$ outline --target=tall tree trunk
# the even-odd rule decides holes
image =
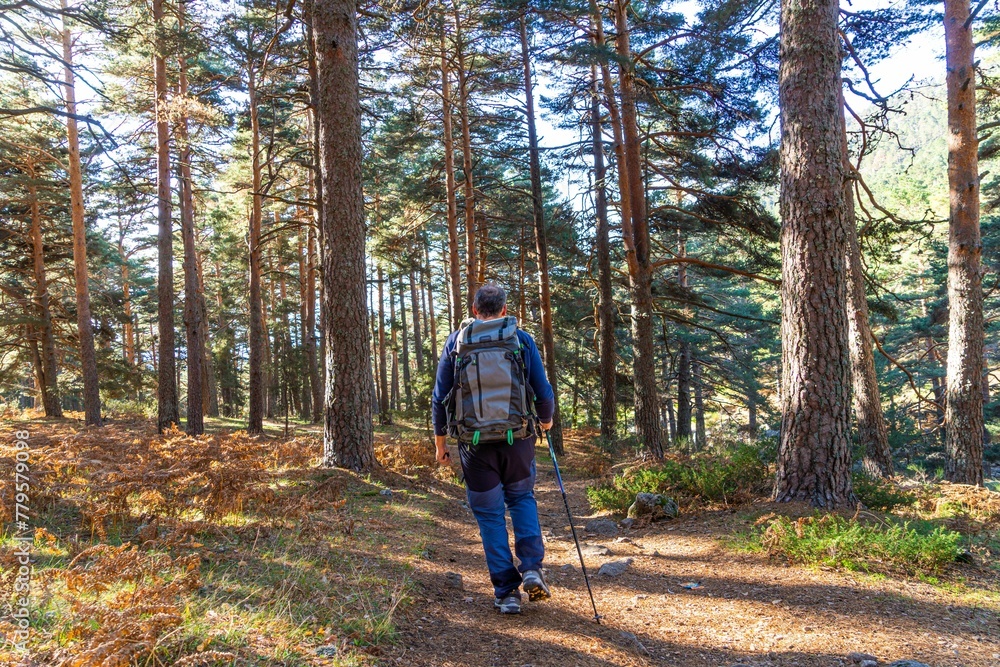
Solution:
[[[686,447],[691,447],[692,431],[691,425],[692,415],[691,388],[691,348],[689,342],[683,339],[679,342],[677,363],[677,441],[684,441]]]
[[[300,208],[297,215],[299,222],[297,233],[298,280],[300,313],[300,334],[301,356],[304,363],[305,372],[302,376],[301,391],[301,408],[300,415],[303,420],[308,422],[312,421],[312,394],[310,382],[312,376],[310,367],[309,342],[312,336],[312,332],[309,326],[309,318],[308,275],[312,269],[309,263],[307,246],[309,242],[306,233],[306,228],[310,226],[308,220],[308,214],[304,215]]]
[[[696,357],[692,361],[692,376],[694,388],[694,408],[696,428],[696,448],[699,452],[705,449],[707,436],[704,409],[704,387],[702,375],[703,368]]]
[[[136,339],[132,308],[131,287],[128,260],[123,241],[123,234],[119,239],[118,248],[119,254],[122,259],[120,271],[123,293],[123,313],[125,320],[123,327],[123,358],[128,365],[134,367],[136,363]]]
[[[249,390],[248,434],[263,434],[263,422],[266,406],[267,381],[265,377],[265,358],[268,352],[268,343],[264,327],[264,311],[261,280],[261,241],[262,211],[261,192],[262,180],[260,158],[260,132],[257,102],[257,73],[254,65],[249,63],[247,76],[251,130],[252,201],[249,223]]]
[[[179,92],[182,102],[177,141],[179,145],[179,201],[181,212],[181,225],[184,255],[183,259],[185,303],[184,315],[187,349],[187,411],[186,430],[188,434],[198,435],[204,432],[203,398],[203,377],[204,363],[203,314],[200,301],[195,236],[193,185],[187,113],[185,107],[188,91],[186,54],[182,53],[179,59]],[[184,30],[186,2],[181,0],[178,5],[178,29]]]
[[[848,222],[844,198],[843,130],[840,115],[841,61],[837,30],[839,3],[834,0],[782,0],[779,85],[782,128],[781,162],[782,332],[782,370],[781,385],[782,423],[775,494],[776,501],[806,500],[824,508],[854,503],[851,481],[850,402],[850,359],[847,330],[846,303]]]
[[[77,121],[72,115],[67,120],[68,155],[73,243],[74,272],[81,368],[84,387],[84,402],[85,424],[97,426],[102,426],[101,408],[89,293],[81,159]],[[68,114],[76,114],[75,87],[75,77],[73,69],[73,48],[71,32],[64,22],[62,34],[65,84],[64,85],[65,106]],[[66,0],[62,0],[63,10],[67,7]]]
[[[33,267],[35,286],[35,300],[41,325],[41,348],[38,365],[40,370],[39,383],[45,417],[63,417],[57,381],[58,371],[47,278],[44,260],[44,247],[41,224],[42,220],[37,188],[35,184],[36,175],[32,158],[27,156],[30,182],[28,189],[29,204],[31,220],[31,232]]]
[[[893,477],[893,461],[888,439],[888,433],[882,408],[874,360],[873,344],[856,221],[853,178],[848,178],[845,182],[844,197],[848,231],[846,264],[847,276],[847,299],[846,304],[852,376],[852,400],[859,441],[863,452],[863,466],[868,475],[886,478]],[[842,123],[844,130],[844,160],[847,173],[853,176],[854,171],[847,151],[846,120],[844,115],[843,90],[841,86],[840,94]]]
[[[407,409],[412,409],[413,405],[410,367],[409,360],[409,336],[406,315],[405,295],[402,274],[400,274],[398,286],[399,290],[400,318],[400,327],[402,338],[402,358],[403,390],[406,396]],[[415,294],[415,289],[412,293],[414,304],[414,308],[412,312],[414,325],[419,328]]]
[[[612,442],[616,439],[617,424],[616,361],[614,309],[612,285],[612,269],[610,253],[610,227],[608,219],[606,180],[607,174],[605,165],[599,84],[595,65],[591,67],[591,74],[593,90],[591,104],[592,142],[596,214],[597,219],[596,242],[599,296],[598,312],[601,400],[601,437],[604,442]]]
[[[414,346],[417,370],[421,376],[423,373],[423,345],[421,327],[421,319],[420,315],[423,310],[418,296],[418,292],[415,275],[415,270],[411,267],[409,275],[409,282],[413,320],[413,328]]]
[[[632,248],[635,260],[630,264],[632,284],[632,318],[635,391],[635,418],[637,431],[644,444],[654,456],[663,457],[656,385],[652,313],[653,309],[649,230],[646,215],[645,193],[641,167],[640,146],[637,119],[634,63],[630,47],[625,0],[616,0],[617,50],[621,63],[621,96],[622,118],[631,222]]]
[[[378,305],[377,310],[378,360],[379,384],[379,409],[380,424],[391,424],[390,407],[390,395],[388,379],[388,348],[386,338],[386,326],[384,304],[384,277],[383,268],[379,266],[377,272]]]
[[[450,280],[449,304],[461,303],[461,273],[459,253],[457,214],[457,190],[454,159],[453,118],[453,111],[451,95],[451,79],[449,61],[446,49],[446,23],[442,18],[440,50],[442,97],[443,138],[445,161],[448,241],[448,276]],[[452,328],[458,330],[463,319],[461,308],[450,308]]]
[[[427,285],[428,320],[431,349],[431,362],[429,365],[432,370],[436,369],[436,364],[438,360],[437,327],[434,303],[433,284],[433,274],[429,251],[429,244],[425,231],[423,235],[424,249],[424,260]]]
[[[522,63],[524,74],[524,82],[529,149],[532,202],[539,283],[542,343],[546,373],[556,398],[551,436],[553,447],[557,454],[563,453],[562,425],[560,416],[557,373],[549,276],[547,242],[542,194],[540,164],[534,108],[529,44],[526,13],[522,12],[520,16],[520,32]]]
[[[359,97],[356,18],[357,6],[355,0],[314,0],[313,25],[317,58],[318,110],[323,188],[323,298],[326,303],[323,313],[327,355],[327,380],[324,449],[325,464],[366,471],[375,465],[372,424],[372,382],[365,291],[365,226],[362,174],[361,113]]]
[[[468,71],[466,67],[465,44],[463,40],[461,19],[457,3],[455,3],[454,15],[455,21],[455,45],[458,63],[459,97],[458,101],[462,130],[463,174],[464,205],[466,240],[467,300],[464,309],[459,305],[455,310],[460,313],[471,312],[474,296],[480,285],[478,278],[480,272],[478,242],[478,231],[476,226],[474,181],[472,171],[471,125],[469,109]],[[456,306],[462,302],[456,293]]]
[[[950,212],[948,268],[949,338],[946,398],[946,448],[948,455],[946,478],[952,482],[983,485],[983,404],[981,386],[983,362],[984,332],[981,254],[979,185],[974,60],[975,48],[970,20],[970,4],[968,0],[945,0],[945,28],[949,140],[948,171],[950,194]]]
[[[321,381],[317,360],[316,347],[316,242],[315,227],[310,223],[307,240],[307,260],[306,307],[305,338],[308,368],[312,398],[312,421],[317,424],[322,418],[323,388]]]
[[[391,389],[390,404],[392,410],[401,409],[398,354],[399,350],[398,341],[398,328],[395,307],[395,287],[392,283],[392,278],[388,277],[388,290],[390,309],[389,321],[390,333],[391,375]]]

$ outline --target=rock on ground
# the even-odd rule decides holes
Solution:
[[[619,576],[624,573],[634,560],[629,558],[623,560],[607,562],[602,565],[597,574],[612,577]]]
[[[905,660],[900,660],[890,663],[887,667],[930,667],[930,665],[915,660],[903,659]]]
[[[677,503],[671,498],[658,494],[640,492],[636,496],[635,500],[628,510],[628,517],[634,519],[648,517],[653,521],[677,518],[679,511]]]
[[[464,584],[462,575],[454,572],[448,572],[445,576],[447,586],[461,590],[464,590]]]
[[[606,518],[600,518],[589,521],[585,526],[585,530],[589,533],[601,535],[616,535],[618,531],[618,526],[613,520]]]
[[[596,545],[586,544],[581,547],[582,554],[586,556],[609,556],[613,554],[608,547],[601,545]]]

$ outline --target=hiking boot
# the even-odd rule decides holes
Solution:
[[[551,593],[544,580],[541,570],[528,570],[523,575],[522,586],[532,602],[543,600],[551,597]]]
[[[494,603],[494,607],[499,610],[502,614],[521,614],[521,595],[516,589],[502,598],[495,598]]]

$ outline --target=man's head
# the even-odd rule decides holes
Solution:
[[[478,289],[475,295],[473,303],[473,314],[479,319],[483,320],[494,319],[506,315],[506,293],[503,288],[493,284],[485,284]]]

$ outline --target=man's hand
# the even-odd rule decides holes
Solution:
[[[451,456],[446,444],[446,437],[435,435],[436,457],[437,462],[441,465],[451,465]]]
[[[543,431],[548,431],[552,428],[553,424],[552,420],[547,422],[539,422],[540,426]]]

